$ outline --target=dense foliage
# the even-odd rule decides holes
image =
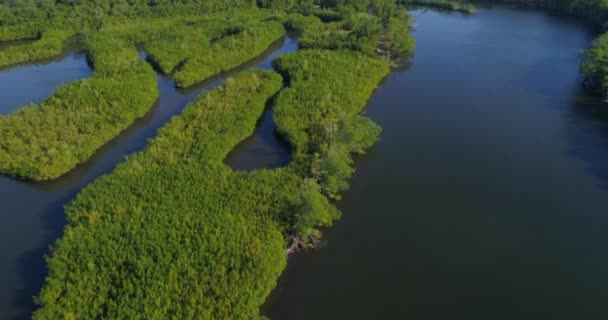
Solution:
[[[411,16],[404,11],[393,9],[386,14],[386,21],[376,14],[365,12],[342,11],[335,19],[326,19],[331,22],[323,23],[323,18],[319,18],[317,14],[312,14],[307,16],[299,14],[292,14],[283,19],[286,28],[299,34],[299,44],[301,48],[306,49],[350,50],[360,52],[370,56],[384,56],[390,59],[397,60],[411,53],[415,45],[415,40],[405,31],[410,29],[411,21]]]
[[[286,262],[285,248],[295,240],[304,246],[320,236],[317,226],[329,226],[340,214],[327,197],[338,198],[353,173],[353,154],[362,153],[376,141],[381,129],[361,112],[376,86],[389,72],[388,64],[377,56],[393,59],[411,52],[415,41],[406,33],[412,20],[390,0],[246,0],[231,1],[223,0],[42,0],[0,1],[0,40],[31,38],[37,41],[0,51],[0,66],[35,60],[57,54],[65,38],[75,33],[86,35],[86,49],[95,71],[92,78],[68,84],[39,106],[30,106],[0,119],[0,172],[38,180],[52,179],[68,171],[146,112],[158,94],[154,70],[138,57],[135,45],[142,45],[156,65],[164,72],[174,72],[177,85],[185,87],[252,59],[285,33],[284,28],[299,33],[302,51],[278,58],[274,65],[288,83],[281,92],[282,78],[276,73],[259,71],[240,75],[200,97],[160,130],[144,151],[130,157],[111,174],[98,179],[67,206],[68,226],[48,257],[49,275],[38,300],[40,308],[34,315],[35,319],[70,319],[81,318],[204,319],[255,318]],[[241,140],[251,134],[269,99],[277,94],[274,119],[281,134],[292,145],[293,161],[286,169],[234,172],[222,162],[225,156]],[[537,4],[593,17],[605,17],[606,0],[539,0]],[[586,54],[583,69],[593,81],[607,87],[606,44],[602,36]],[[428,0],[437,5],[459,10],[467,9],[444,0]],[[247,14],[233,8],[250,8]],[[252,10],[256,6],[272,10]]]
[[[361,153],[376,141],[380,128],[368,118],[359,115],[380,80],[388,74],[389,68],[384,62],[358,53],[343,51],[313,50],[303,50],[278,58],[275,62],[275,68],[287,78],[290,85],[277,97],[274,118],[279,131],[293,147],[293,166],[298,168],[302,175],[311,177],[318,182],[326,194],[336,198],[338,192],[347,188],[347,182],[353,172],[351,154]]]
[[[228,10],[234,8],[255,8],[255,1],[247,0],[124,0],[8,0],[1,0],[0,5],[0,26],[25,24],[32,24],[38,28],[50,25],[83,25],[94,26],[108,17],[139,17],[143,16],[158,17],[199,15]]]
[[[318,48],[280,59],[276,66],[290,83],[278,98],[276,120],[281,131],[294,146],[294,163],[285,169],[233,172],[222,160],[237,143],[251,134],[267,103],[284,86],[281,77],[273,72],[244,73],[200,97],[161,129],[145,150],[131,157],[111,174],[96,180],[67,206],[68,226],[48,257],[49,277],[37,300],[41,307],[34,315],[35,319],[113,318],[176,319],[198,319],[255,318],[286,262],[286,246],[307,246],[320,236],[318,226],[329,226],[340,214],[326,196],[336,197],[352,174],[352,153],[361,153],[375,141],[381,129],[369,119],[359,115],[377,83],[388,73],[388,65],[376,57],[379,49],[395,56],[410,53],[414,41],[407,34],[410,16],[397,10],[392,0],[323,3],[323,8],[315,7],[313,1],[213,1],[127,0],[65,1],[28,0],[22,2],[0,1],[0,40],[38,38],[34,42],[0,52],[0,63],[7,65],[56,55],[67,35],[81,34],[94,71],[92,78],[70,83],[38,106],[29,106],[0,119],[0,172],[40,181],[57,177],[91,156],[94,151],[147,111],[158,95],[154,70],[138,56],[136,47],[143,47],[159,70],[174,74],[177,86],[186,87],[252,59],[285,34],[285,28],[300,33],[302,47]],[[251,8],[256,5],[285,12],[265,10],[228,10],[228,6]]]
[[[46,285],[38,298],[41,307],[33,316],[37,319],[73,318],[198,318],[203,319],[254,318],[285,264],[285,247],[295,238],[303,246],[321,235],[316,227],[330,225],[340,214],[323,194],[333,196],[347,187],[347,180],[353,172],[351,154],[362,152],[374,142],[380,127],[359,114],[376,85],[388,72],[387,64],[376,58],[348,51],[304,50],[300,54],[283,57],[275,65],[289,81],[289,87],[279,95],[276,115],[277,125],[294,146],[294,164],[282,169],[235,173],[223,163],[224,156],[240,141],[251,134],[268,100],[282,88],[282,77],[269,71],[242,74],[200,97],[162,129],[145,150],[131,157],[111,174],[101,178],[88,187],[67,207],[68,223],[64,236],[56,244],[48,261],[50,273]],[[253,23],[231,23],[199,34],[202,21],[190,20],[172,30],[149,28],[142,34],[133,33],[141,27],[136,23],[127,26],[105,26],[106,33],[131,45],[130,52],[135,55],[132,43],[142,43],[164,70],[177,69],[176,76],[196,57],[186,56],[179,50],[161,50],[171,43],[166,40],[175,37],[177,45],[185,45],[188,40],[198,36],[203,44],[192,45],[203,53],[224,40],[244,34]],[[89,39],[88,46],[96,68],[101,63],[113,64],[121,60],[101,56],[102,33],[96,33]],[[283,31],[282,26],[272,19],[256,25]],[[108,52],[115,52],[116,46],[108,46]]]
[[[150,66],[139,58],[135,46],[142,43],[151,53],[151,58],[165,70],[169,71],[181,64],[175,76],[178,86],[188,86],[221,72],[235,67],[257,56],[274,41],[284,35],[285,31],[278,21],[261,21],[268,17],[268,13],[237,13],[227,21],[226,15],[220,15],[209,18],[167,19],[148,19],[136,20],[128,24],[120,23],[107,24],[102,29],[87,36],[85,45],[94,69],[92,78],[71,83],[55,92],[53,96],[39,105],[25,107],[14,113],[0,119],[0,132],[3,138],[0,143],[0,172],[32,180],[46,180],[59,177],[90,157],[96,150],[129,126],[135,119],[144,115],[158,95],[155,73]],[[0,63],[3,57],[14,64],[27,52],[36,52],[33,48],[38,47],[40,42],[47,41],[43,38],[31,44],[14,46],[0,52]],[[31,49],[22,51],[22,46]],[[61,41],[57,45],[61,50]]]
[[[68,172],[81,162],[87,159],[100,147],[118,134],[132,123],[135,119],[144,115],[158,95],[155,73],[150,66],[140,59],[135,49],[131,44],[111,36],[98,34],[86,41],[88,55],[94,67],[93,77],[87,79],[73,82],[57,90],[50,98],[39,105],[33,105],[22,108],[16,112],[0,118],[0,172],[34,180],[46,180],[56,178]]]
[[[145,150],[131,157],[111,174],[101,178],[88,187],[67,207],[68,223],[64,237],[56,243],[48,261],[50,272],[46,285],[38,298],[41,307],[34,315],[34,319],[229,319],[233,318],[250,319],[258,315],[260,306],[273,287],[286,262],[284,235],[290,225],[329,224],[338,212],[312,187],[287,169],[235,173],[221,161],[240,140],[251,134],[269,99],[282,87],[282,78],[275,73],[259,71],[242,74],[226,82],[223,86],[201,96],[187,107],[183,114],[172,119]]]
[[[57,30],[51,30],[43,33],[39,39],[30,44],[24,44],[11,46],[0,52],[0,67],[21,63],[30,62],[52,57],[61,53],[62,51],[64,41],[69,37],[73,35],[74,32]]]
[[[227,71],[254,58],[262,53],[274,42],[284,36],[285,30],[279,22],[271,21],[266,22],[256,23],[241,27],[236,27],[231,31],[232,35],[217,40],[201,53],[186,60],[182,67],[175,74],[175,78],[176,84],[180,87],[187,87],[203,80],[223,71]]]
[[[605,96],[608,96],[608,32],[595,40],[591,48],[583,52],[583,63],[581,67],[582,71],[588,76],[587,81],[590,86],[594,88],[599,88]]]

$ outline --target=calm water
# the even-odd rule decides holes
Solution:
[[[59,87],[77,79],[88,78],[91,74],[91,70],[87,63],[85,54],[78,51],[78,45],[72,44],[64,53],[57,57],[36,63],[37,64],[22,65],[0,68],[0,116],[8,114],[16,110],[20,107],[33,103],[38,103],[47,98]],[[3,48],[0,43],[0,50]]]
[[[595,104],[580,91],[578,48],[588,47],[593,35],[574,21],[534,11],[496,7],[471,15],[415,10],[417,48],[410,69],[394,72],[379,88],[370,102],[366,113],[384,128],[379,143],[358,162],[358,172],[339,206],[344,213],[341,221],[325,232],[325,247],[291,257],[287,270],[263,311],[273,319],[493,319],[608,319],[608,160],[608,106]]]
[[[65,221],[63,207],[85,186],[101,175],[109,172],[128,155],[144,148],[148,139],[154,136],[157,130],[173,116],[179,114],[185,106],[202,92],[217,86],[233,73],[255,67],[270,69],[272,61],[277,55],[297,50],[297,41],[289,37],[276,43],[261,56],[232,71],[218,76],[187,90],[177,90],[170,76],[158,76],[160,98],[144,118],[138,120],[121,135],[99,150],[93,158],[67,175],[55,181],[44,183],[35,183],[23,182],[0,176],[0,218],[3,222],[0,226],[0,253],[2,260],[0,267],[0,319],[27,319],[35,307],[32,301],[32,296],[36,295],[43,283],[46,272],[43,256],[48,253],[48,246],[61,236]],[[15,90],[21,90],[17,81],[0,86],[0,98]],[[44,79],[35,79],[44,82],[45,77],[56,79],[58,75],[47,73],[37,75]],[[242,162],[238,153],[232,153],[231,159]],[[35,65],[21,68],[27,73],[27,68],[39,68]],[[249,145],[256,147],[255,141],[265,141],[254,137],[254,143]]]

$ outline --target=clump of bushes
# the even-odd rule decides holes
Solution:
[[[171,26],[160,29],[144,39],[146,51],[150,57],[164,73],[172,73],[174,69],[188,60],[207,54],[207,50],[215,43],[222,39],[235,36],[243,31],[245,23],[256,24],[265,16],[256,14],[248,14],[228,17],[224,15],[194,19],[182,22],[175,23]]]
[[[176,66],[186,60],[193,56],[202,54],[210,46],[210,38],[208,34],[200,28],[196,28],[188,26],[175,26],[175,27],[163,29],[151,41],[147,41],[145,45],[145,50],[149,56],[164,73],[171,73]]]
[[[400,12],[391,17],[387,25],[385,35],[385,41],[381,49],[386,49],[394,60],[398,60],[408,56],[413,52],[416,43],[414,38],[409,33],[404,31],[410,29],[412,21],[410,15],[404,12]]]
[[[0,119],[0,132],[3,138],[0,142],[0,173],[37,181],[54,179],[72,170],[76,165],[89,159],[97,149],[119,134],[135,120],[146,113],[158,96],[158,90],[155,73],[151,66],[139,58],[135,45],[141,43],[151,52],[152,58],[164,71],[169,72],[183,62],[175,76],[178,85],[185,87],[237,66],[259,55],[274,41],[283,36],[286,31],[278,21],[261,21],[267,14],[236,14],[229,24],[221,24],[226,18],[196,18],[180,20],[156,20],[156,24],[141,24],[136,21],[131,24],[108,25],[101,31],[93,32],[86,37],[85,44],[88,57],[95,69],[91,78],[71,83],[59,89],[47,100],[38,105],[27,106],[14,113]],[[8,48],[16,50],[20,47]]]
[[[216,41],[200,54],[192,57],[186,61],[183,65],[175,74],[175,81],[178,86],[183,88],[188,87],[221,72],[227,71],[256,57],[263,53],[272,43],[282,38],[285,34],[285,30],[279,22],[275,21],[269,21],[265,22],[252,23],[242,28],[241,31],[234,35],[222,38]]]
[[[277,73],[266,71],[258,71],[239,75],[218,88],[204,94],[162,128],[145,150],[131,157],[111,174],[99,179],[83,190],[75,200],[67,206],[68,225],[63,236],[54,246],[48,262],[49,272],[46,285],[37,300],[41,307],[34,314],[34,319],[84,318],[206,319],[253,318],[259,315],[259,309],[286,264],[285,239],[287,233],[316,234],[309,226],[331,223],[338,212],[317,191],[289,169],[267,170],[234,173],[222,160],[238,142],[251,134],[269,99],[282,87],[282,79]]]
[[[314,15],[291,14],[284,18],[284,24],[287,29],[300,35],[299,44],[302,49],[352,50],[360,52],[370,56],[382,56],[394,61],[398,60],[410,54],[415,45],[415,41],[408,33],[411,23],[411,16],[406,12],[397,10],[393,7],[382,7],[378,5],[376,14],[363,13],[350,10],[337,11],[325,9],[321,12],[337,12],[334,19],[325,19],[330,23],[325,23]]]
[[[289,85],[277,98],[274,117],[278,130],[292,146],[294,163],[291,165],[298,170],[302,176],[310,177],[320,184],[323,193],[336,198],[339,192],[347,188],[349,179],[353,172],[351,154],[362,153],[376,141],[380,128],[369,119],[360,115],[373,91],[381,80],[389,71],[388,65],[376,58],[369,57],[359,53],[344,51],[316,50],[303,50],[280,57],[275,61],[274,66],[288,81]]]
[[[299,27],[301,35],[299,39],[299,44],[301,48],[310,48],[336,50],[346,49],[347,50],[359,51],[369,55],[374,55],[376,46],[382,32],[383,28],[378,18],[372,15],[365,13],[348,12],[343,15],[344,19],[336,22],[324,23],[320,21],[317,22],[310,19],[304,24],[301,17]]]
[[[307,16],[298,13],[294,13],[286,16],[283,20],[284,25],[286,29],[297,34],[299,37],[306,32],[312,32],[311,28],[318,29],[322,28],[322,22],[318,17],[309,15]]]
[[[333,50],[310,49],[281,57],[273,64],[289,85],[277,97],[274,117],[280,132],[293,147],[293,163],[286,168],[235,173],[222,161],[237,143],[251,134],[269,99],[277,94],[283,85],[281,76],[268,70],[241,74],[199,97],[163,127],[145,149],[87,187],[66,208],[68,223],[63,236],[54,246],[48,259],[49,275],[37,301],[41,307],[33,314],[34,319],[83,318],[209,319],[256,318],[263,303],[286,264],[286,247],[307,246],[320,236],[318,226],[330,226],[341,213],[327,200],[348,187],[348,180],[353,172],[352,155],[363,152],[375,142],[380,131],[376,124],[360,114],[379,81],[390,72],[387,63],[371,55],[338,48]],[[164,70],[177,69],[178,84],[186,86],[249,58],[256,51],[265,49],[264,42],[281,37],[285,31],[281,24],[272,19],[261,22],[237,20],[217,29],[199,29],[204,23],[195,19],[181,22],[171,31],[153,28],[139,34],[137,23],[128,27],[105,26],[104,32],[92,34],[86,43],[95,70],[94,79],[119,83],[123,78],[146,85],[155,76],[150,66],[138,59],[133,43],[142,43]],[[308,32],[312,26],[323,28],[344,25],[344,21],[321,24],[320,19],[291,15],[282,21],[290,28]],[[202,50],[204,58],[182,54],[179,50],[166,50],[172,37],[178,46],[191,39],[201,40],[193,48]],[[123,93],[118,87],[107,91],[133,95],[133,87],[122,83]],[[90,128],[92,133],[110,123],[103,117]],[[128,110],[114,109],[116,119],[122,119]],[[81,86],[98,93],[98,87],[82,82]],[[158,92],[145,92],[148,98],[155,98]],[[96,113],[85,108],[87,114]]]
[[[583,51],[583,62],[581,66],[581,70],[587,77],[586,83],[589,87],[599,89],[605,97],[608,97],[608,33],[605,33],[594,41],[590,49]]]
[[[25,106],[16,112],[0,118],[0,172],[30,180],[47,180],[59,177],[90,157],[95,151],[130,125],[135,119],[144,115],[159,95],[155,73],[149,65],[140,59],[133,45],[110,34],[97,34],[86,41],[86,48],[94,70],[91,78],[73,82],[59,89],[47,100],[38,105]]]

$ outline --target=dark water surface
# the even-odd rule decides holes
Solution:
[[[8,114],[16,110],[20,107],[33,103],[38,103],[48,98],[59,87],[77,79],[89,78],[92,72],[86,60],[86,55],[78,50],[78,44],[68,44],[65,51],[59,56],[32,64],[11,66],[0,68],[0,116]],[[4,45],[0,43],[0,51]]]
[[[567,319],[571,320],[608,319],[608,108],[581,93],[578,49],[588,47],[593,35],[578,22],[536,11],[497,7],[484,8],[474,15],[419,10],[415,11],[417,49],[409,69],[395,72],[379,88],[370,102],[366,113],[384,128],[379,143],[358,162],[358,171],[339,206],[344,218],[325,232],[325,247],[291,257],[285,274],[263,310],[272,319],[480,319]]]
[[[63,207],[85,186],[101,175],[108,173],[129,154],[139,151],[145,147],[147,140],[155,135],[157,130],[173,116],[179,114],[185,106],[202,92],[218,86],[228,77],[236,72],[255,67],[270,69],[272,61],[277,55],[297,50],[297,41],[289,37],[274,44],[261,56],[236,69],[213,78],[187,90],[177,90],[169,76],[158,76],[160,98],[147,114],[136,122],[118,137],[100,149],[90,160],[67,175],[55,181],[43,183],[31,183],[0,176],[0,220],[0,253],[2,260],[0,267],[0,319],[27,319],[35,307],[32,301],[32,296],[36,295],[42,286],[46,272],[43,256],[48,253],[48,246],[61,236],[65,221]],[[17,81],[9,81],[0,87],[0,98],[13,91],[21,89]],[[39,68],[35,66],[21,67],[27,72],[31,72],[26,68]],[[238,160],[239,154],[234,152],[233,157]],[[259,130],[266,132],[268,127],[264,127]]]

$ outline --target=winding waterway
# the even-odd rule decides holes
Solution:
[[[481,9],[474,15],[424,10],[413,10],[417,47],[409,68],[396,71],[387,78],[370,101],[366,113],[383,128],[379,143],[358,161],[358,171],[339,206],[344,217],[324,234],[325,247],[291,256],[288,267],[263,311],[272,319],[477,319],[481,320],[520,319],[608,319],[608,231],[608,108],[581,92],[578,49],[588,47],[594,35],[579,22],[540,11],[495,7]]]
[[[367,155],[357,159],[358,171],[339,205],[343,219],[325,231],[324,247],[291,256],[287,269],[263,311],[274,319],[607,319],[608,254],[603,245],[608,242],[608,108],[582,92],[580,85],[578,49],[588,47],[594,35],[578,21],[537,11],[494,7],[481,9],[474,15],[424,10],[415,10],[417,48],[410,65],[391,74],[374,94],[366,113],[384,128],[379,142]],[[109,172],[129,154],[141,150],[158,129],[203,91],[219,85],[229,74],[255,66],[268,68],[276,55],[298,49],[295,39],[288,38],[269,49],[261,58],[185,91],[176,90],[170,76],[159,75],[160,98],[147,115],[97,152],[92,159],[61,179],[46,183],[31,183],[0,176],[0,255],[0,319],[27,319],[34,307],[31,297],[39,291],[46,273],[43,257],[61,234],[65,221],[62,207],[98,176]],[[78,72],[60,71],[37,73],[38,65],[21,66],[0,71],[0,95],[5,102],[10,93],[19,93],[2,113],[12,112],[21,105],[42,100],[63,82],[88,76],[89,69],[81,55],[71,53],[55,62]],[[225,161],[233,168],[246,170],[280,166],[289,161],[287,150],[274,133],[271,110],[266,111],[254,135],[237,146]],[[15,70],[29,74],[22,83],[7,74]],[[26,86],[42,91],[39,96],[27,95]]]
[[[0,210],[0,253],[2,260],[0,267],[0,319],[27,319],[35,307],[31,298],[39,292],[47,272],[43,256],[48,253],[48,246],[61,236],[65,221],[63,208],[81,189],[101,175],[109,173],[127,156],[144,148],[148,139],[153,137],[158,129],[175,115],[180,114],[185,106],[203,92],[218,86],[226,79],[235,73],[255,67],[265,69],[272,68],[271,63],[278,55],[297,50],[297,42],[295,38],[288,37],[275,43],[261,56],[235,69],[217,76],[186,90],[177,90],[170,75],[158,75],[160,93],[159,99],[147,114],[137,121],[118,137],[103,147],[88,161],[58,180],[42,183],[23,182],[8,177],[0,176],[0,202],[2,206]],[[57,83],[73,79],[69,70],[87,68],[86,60],[75,51],[58,57],[54,63],[68,67],[65,72],[39,72],[40,65],[18,66],[20,74],[30,74],[29,83],[6,81],[0,88],[0,96],[4,102],[6,96],[12,92],[21,92],[20,103],[33,97],[20,85],[34,86],[36,90],[52,93]],[[246,163],[242,158],[250,148],[257,149],[266,142],[266,129],[259,128],[247,144],[238,146],[243,149],[242,155],[235,150],[226,162],[230,165],[239,168],[235,163]],[[275,161],[284,161],[287,150],[270,150],[277,160],[264,162],[258,165],[275,166]],[[18,69],[9,69],[6,73]],[[1,72],[0,80],[4,78]]]

